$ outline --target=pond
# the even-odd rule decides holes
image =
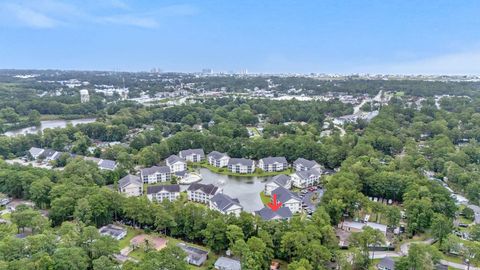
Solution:
[[[70,123],[74,126],[78,124],[83,124],[95,122],[97,120],[94,118],[83,118],[85,119],[63,120],[62,119],[56,120],[49,120],[41,121],[41,122],[40,126],[36,127],[34,126],[5,132],[4,135],[8,136],[12,136],[30,134],[34,134],[47,128],[62,128],[66,127],[68,123]]]
[[[212,184],[218,186],[223,189],[223,193],[233,198],[238,198],[241,204],[246,212],[252,212],[263,208],[263,204],[260,197],[260,192],[264,190],[264,184],[270,177],[245,177],[221,175],[213,172],[205,168],[200,168],[196,171],[202,176],[202,180],[198,183],[207,184]]]

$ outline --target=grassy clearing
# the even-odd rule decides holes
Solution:
[[[265,194],[263,190],[261,193],[260,191],[260,197],[262,201],[263,204],[266,205],[271,201],[271,197],[266,195]]]
[[[208,259],[202,267],[197,267],[189,264],[189,269],[194,270],[203,270],[212,269],[215,262],[218,259],[219,255],[212,252],[207,248],[203,246],[186,242],[179,239],[174,238],[157,233],[154,232],[150,233],[145,233],[145,231],[140,229],[135,229],[131,227],[127,227],[127,236],[119,241],[119,245],[120,249],[124,248],[129,246],[132,238],[138,235],[143,234],[164,238],[168,240],[167,246],[175,246],[179,243],[184,243],[204,250],[208,250],[210,252],[208,255]],[[132,251],[129,255],[134,258],[139,260],[143,259],[145,255],[145,251],[139,248]]]
[[[139,229],[135,229],[130,227],[127,227],[127,233],[126,237],[125,237],[119,241],[119,245],[120,249],[124,248],[129,246],[130,242],[130,240],[134,237],[143,233],[143,231]]]

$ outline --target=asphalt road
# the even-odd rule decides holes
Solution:
[[[302,201],[307,207],[307,209],[312,209],[310,210],[315,211],[317,206],[317,204],[313,203],[311,199],[314,194],[318,194],[318,201],[323,195],[324,191],[323,189],[319,189],[316,191],[306,193],[302,199]]]

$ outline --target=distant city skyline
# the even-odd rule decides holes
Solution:
[[[156,67],[165,72],[201,72],[210,68],[214,72],[254,73],[277,74],[297,73],[352,74],[367,74],[480,75],[480,38],[479,1],[385,1],[298,1],[276,0],[254,1],[188,0],[184,1],[110,0],[101,1],[87,0],[8,0],[0,2],[0,69],[44,69],[130,71],[149,71]]]

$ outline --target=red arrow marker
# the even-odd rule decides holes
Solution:
[[[273,194],[273,196],[272,200],[268,205],[272,210],[273,211],[275,212],[276,211],[281,207],[282,203],[278,201],[277,200],[277,195],[275,194]]]

